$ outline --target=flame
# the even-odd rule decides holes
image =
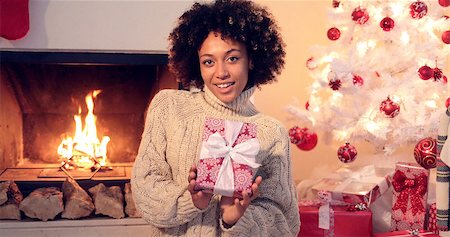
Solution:
[[[63,161],[63,165],[68,169],[71,160],[77,167],[92,167],[97,164],[101,166],[106,165],[107,159],[107,145],[110,140],[109,136],[104,136],[101,141],[101,143],[97,136],[96,117],[93,112],[94,108],[94,100],[97,95],[101,93],[101,90],[94,90],[85,97],[85,101],[88,109],[88,112],[85,118],[85,125],[83,129],[81,111],[81,107],[78,108],[78,114],[73,116],[76,126],[74,138],[67,136],[63,139],[58,148],[58,154],[66,161]]]

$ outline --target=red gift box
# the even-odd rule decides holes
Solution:
[[[331,224],[329,230],[319,228],[319,211],[320,205],[316,205],[315,203],[305,203],[299,202],[299,209],[301,224],[300,233],[299,231],[298,237],[330,236],[341,237],[368,237],[372,236],[372,213],[370,210],[358,211],[350,211],[348,206],[338,206],[330,205],[330,219]]]
[[[376,168],[372,165],[361,167],[347,167],[341,168],[322,179],[311,188],[316,192],[321,191],[327,191],[331,193],[333,199],[346,202],[350,204],[363,203],[370,205],[388,189],[390,185],[389,178],[392,172],[392,170]]]
[[[439,231],[437,227],[437,210],[436,203],[432,203],[430,206],[428,214],[428,219],[427,230],[435,233],[439,233]]]
[[[439,237],[439,235],[432,232],[424,231],[422,230],[417,233],[412,232],[414,231],[402,230],[404,231],[398,231],[382,233],[378,233],[373,235],[373,237],[386,237],[390,236],[397,237],[410,237],[417,236],[422,237],[420,236],[429,237]]]
[[[226,196],[242,197],[242,193],[244,190],[251,194],[251,186],[253,182],[254,170],[260,165],[255,162],[255,158],[258,153],[260,148],[258,140],[256,138],[257,133],[255,124],[211,118],[207,118],[204,126],[203,141],[200,153],[200,159],[197,166],[197,176],[195,189]]]
[[[392,183],[394,191],[392,208],[391,229],[392,231],[401,230],[424,229],[426,209],[427,192],[429,171],[416,164],[401,162],[396,163],[396,170],[393,176]]]

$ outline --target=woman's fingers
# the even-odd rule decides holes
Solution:
[[[259,194],[259,187],[262,182],[262,178],[263,177],[259,176],[255,179],[255,181],[252,185],[251,190],[252,188],[252,193],[251,200],[253,200],[257,198]]]

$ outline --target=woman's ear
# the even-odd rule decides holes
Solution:
[[[253,70],[254,68],[254,67],[253,63],[251,59],[249,59],[249,67],[248,65],[249,70]]]

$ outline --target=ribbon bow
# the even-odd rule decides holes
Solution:
[[[261,164],[255,163],[255,158],[260,149],[260,144],[256,138],[252,138],[235,145],[234,145],[243,125],[243,122],[224,120],[225,133],[225,137],[223,137],[217,132],[209,136],[207,140],[203,142],[200,155],[200,159],[215,158],[224,158],[218,173],[217,179],[214,188],[214,193],[220,194],[226,196],[233,196],[234,189],[234,179],[233,162],[250,166],[252,168],[258,168]]]
[[[419,212],[424,212],[425,208],[423,202],[423,197],[427,191],[427,175],[423,174],[417,176],[413,179],[407,178],[404,172],[398,170],[394,173],[392,184],[395,191],[399,194],[397,200],[392,209],[395,210],[400,209],[404,213],[406,213],[408,204],[408,197],[412,203],[410,205],[413,215],[417,214]]]

